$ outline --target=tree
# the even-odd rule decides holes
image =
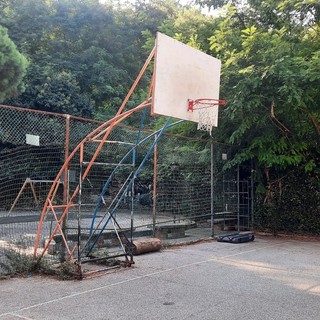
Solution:
[[[270,0],[266,1],[254,0],[241,1],[199,0],[198,3],[216,8],[225,4],[220,10],[219,25],[210,38],[212,53],[222,60],[221,89],[220,96],[229,102],[223,109],[219,128],[214,130],[214,135],[218,140],[232,143],[239,148],[234,158],[225,165],[225,169],[240,164],[251,163],[257,185],[256,196],[255,222],[258,227],[269,228],[274,232],[281,230],[290,231],[319,232],[320,228],[318,220],[319,194],[320,170],[319,166],[320,160],[319,146],[320,140],[320,72],[320,43],[319,30],[320,6],[318,0]]]
[[[72,74],[65,72],[51,75],[37,90],[36,103],[39,109],[53,112],[57,112],[71,114],[77,114],[84,117],[88,117],[92,114],[93,103],[85,94],[81,94],[81,90],[77,82],[74,78]]]
[[[320,137],[320,66],[319,2],[315,1],[282,0],[264,1],[248,0],[248,7],[226,6],[224,15],[220,19],[219,27],[210,38],[211,49],[223,62],[221,81],[221,96],[228,101],[227,107],[223,109],[222,124],[215,132],[220,138],[239,146],[239,151],[226,167],[229,167],[251,161],[254,165],[255,178],[258,183],[257,194],[257,213],[254,221],[263,221],[263,226],[270,226],[275,232],[280,229],[285,230],[294,214],[285,210],[292,209],[285,201],[309,203],[310,215],[316,220],[316,210],[310,208],[319,207],[306,192],[303,199],[296,200],[303,194],[298,191],[306,186],[304,182],[311,173],[316,177],[310,189],[319,189],[320,157],[319,149]],[[299,216],[299,221],[312,221],[304,216],[302,211],[296,208],[295,217]],[[301,225],[299,229],[314,231],[319,230],[319,226]],[[293,175],[298,177],[302,185],[292,184],[297,179],[290,179]],[[319,200],[319,193],[314,197]]]
[[[243,149],[234,159],[233,164],[250,159],[256,159],[259,167],[268,169],[272,167],[285,170],[292,166],[302,165],[308,171],[316,169],[315,154],[318,147],[320,135],[319,124],[320,118],[319,113],[320,93],[317,89],[320,85],[320,66],[319,62],[320,52],[320,45],[319,28],[315,21],[314,11],[302,5],[300,1],[286,1],[269,3],[268,11],[274,12],[278,19],[270,26],[272,19],[267,21],[265,17],[267,10],[257,6],[252,9],[243,21],[239,21],[237,13],[239,8],[232,6],[228,7],[225,18],[220,22],[220,27],[210,39],[212,50],[224,61],[222,77],[222,94],[229,102],[229,107],[225,110],[225,114],[232,122],[232,132],[229,141],[240,145]],[[298,9],[292,12],[292,3]],[[260,15],[256,15],[259,8]],[[252,11],[254,16],[249,15]]]
[[[24,75],[25,75],[28,63],[26,58],[19,52],[16,46],[13,42],[9,37],[6,29],[0,26],[0,102],[3,102],[5,99],[16,96],[24,90],[23,79]]]
[[[15,0],[0,2],[0,8],[3,12],[0,18],[0,22],[7,26],[10,33],[24,54],[28,56],[30,63],[29,71],[26,77],[26,92],[15,99],[6,100],[6,103],[23,107],[39,108],[59,112],[73,111],[75,115],[81,115],[92,116],[93,107],[101,109],[104,105],[109,109],[107,114],[114,114],[130,87],[143,63],[141,47],[138,40],[141,35],[141,28],[138,22],[133,23],[130,16],[125,16],[129,9],[115,11],[109,4],[103,4],[96,0],[74,0],[56,1],[30,0],[20,1]],[[71,80],[77,83],[78,89],[71,91],[78,96],[73,96],[73,102],[78,101],[79,105],[66,108],[65,100],[59,102],[55,99],[60,95],[55,92],[48,92],[57,88],[56,76],[58,75],[59,81],[63,81],[59,75],[65,72]],[[88,100],[91,107],[87,109],[88,103],[81,103]],[[56,104],[55,108],[52,103],[54,100]]]

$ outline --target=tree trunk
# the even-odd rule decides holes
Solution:
[[[146,239],[133,241],[134,249],[133,248],[133,253],[134,255],[138,255],[144,253],[158,251],[161,249],[161,243],[160,239],[156,238],[150,238]]]

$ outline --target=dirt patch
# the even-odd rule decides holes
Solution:
[[[279,239],[285,239],[302,241],[311,242],[320,242],[320,235],[310,235],[302,234],[304,235],[294,234],[290,234],[280,233],[276,235],[271,234],[273,233],[263,232],[255,232],[255,235],[259,237]]]

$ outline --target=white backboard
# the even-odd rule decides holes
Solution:
[[[193,112],[188,111],[188,98],[193,100],[202,98],[213,99],[219,99],[220,77],[221,62],[217,59],[165,35],[158,32],[156,40],[155,66],[154,69],[154,84],[152,104],[152,113],[197,122],[199,117],[198,112],[194,110]],[[210,108],[210,112],[215,113],[216,119],[215,126],[217,126],[218,112],[218,107]]]

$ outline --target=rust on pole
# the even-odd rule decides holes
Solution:
[[[133,109],[122,112],[134,90],[138,84],[150,63],[155,54],[155,47],[150,54],[139,74],[128,93],[114,118],[102,124],[83,139],[70,154],[68,149],[68,156],[66,156],[65,162],[55,179],[51,187],[49,192],[40,217],[34,248],[34,256],[37,256],[37,248],[38,250],[40,240],[43,223],[48,210],[54,207],[49,205],[53,199],[53,194],[56,186],[60,181],[62,174],[67,172],[71,160],[79,151],[80,163],[83,163],[84,149],[84,144],[89,141],[99,138],[101,136],[102,138],[99,142],[98,146],[81,177],[81,181],[76,187],[72,195],[69,198],[69,192],[64,193],[65,206],[61,216],[48,240],[49,245],[60,226],[60,225],[66,218],[70,207],[74,205],[72,202],[81,189],[81,184],[86,178],[108,137],[113,128],[115,127],[130,115],[151,105],[148,101],[153,87],[153,80],[151,83],[148,95],[148,99]],[[66,136],[70,134],[70,128],[68,123],[66,130]],[[46,248],[45,248],[40,255],[39,259],[44,255]]]
[[[116,115],[117,115],[121,114],[124,108],[128,101],[135,89],[145,72],[150,63],[153,58],[155,54],[156,48],[154,47],[150,54],[141,70],[128,93],[118,111]]]
[[[40,239],[41,233],[42,228],[50,201],[56,185],[60,179],[60,178],[66,167],[73,158],[79,151],[81,159],[82,157],[84,143],[88,141],[94,136],[102,129],[105,134],[103,138],[91,160],[87,169],[82,176],[82,180],[84,180],[89,172],[88,168],[91,168],[102,147],[114,126],[121,122],[136,111],[141,110],[149,106],[149,104],[142,104],[133,109],[127,111],[120,115],[116,116],[97,128],[93,131],[84,139],[78,145],[72,152],[60,170],[52,185],[48,195],[43,209],[41,215],[38,226],[37,234],[35,242],[34,251],[34,256],[37,257],[37,250],[39,246]],[[65,207],[59,220],[60,224],[66,217],[70,207],[74,205],[72,202],[75,197],[79,191],[79,183],[65,206]],[[58,230],[58,226],[55,226],[54,230],[49,238],[48,243],[50,243]],[[44,254],[46,250],[45,248],[39,256],[40,259]],[[103,128],[107,127],[107,129]]]
[[[68,171],[68,164],[67,160],[69,156],[69,152],[70,136],[70,115],[66,115],[66,122],[65,141],[65,161],[66,165],[64,169],[64,174],[63,193],[63,203],[64,205],[67,204],[68,200],[68,183],[69,179],[68,176],[69,172]]]

